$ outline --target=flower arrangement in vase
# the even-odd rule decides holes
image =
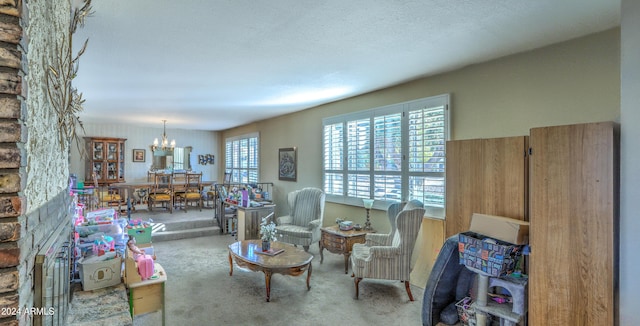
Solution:
[[[262,221],[260,225],[260,231],[262,243],[262,251],[269,251],[271,242],[277,241],[277,235],[276,224],[273,222],[269,222],[269,216],[267,216],[262,218]]]

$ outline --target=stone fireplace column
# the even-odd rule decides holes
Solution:
[[[59,144],[57,116],[47,96],[45,76],[48,66],[58,55],[60,46],[69,36],[71,5],[68,0],[1,0],[0,5],[0,325],[33,325],[34,279],[35,256],[42,245],[60,223],[71,223],[69,209],[72,202],[68,189],[69,165],[69,144]]]

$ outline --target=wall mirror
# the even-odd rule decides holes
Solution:
[[[153,150],[152,148],[153,158],[153,162],[151,167],[151,171],[168,169],[179,170],[184,170],[191,171],[192,167],[191,164],[190,155],[192,151],[191,145],[186,147],[177,147],[172,150],[163,150],[159,149]]]

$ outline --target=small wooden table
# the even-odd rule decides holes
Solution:
[[[128,284],[129,292],[129,297],[130,311],[132,318],[137,315],[144,314],[162,309],[162,325],[165,325],[165,283],[167,279],[167,275],[161,265],[157,263],[154,263],[154,275],[149,279],[140,282]]]
[[[229,253],[230,277],[233,273],[233,259],[239,267],[243,267],[256,272],[262,271],[265,275],[266,291],[266,301],[270,302],[270,282],[272,274],[275,273],[286,275],[298,276],[307,271],[307,280],[306,278],[307,289],[310,290],[310,279],[312,271],[312,267],[311,263],[313,256],[301,249],[296,248],[292,245],[280,242],[271,242],[271,250],[284,249],[284,252],[271,256],[261,253],[261,240],[243,240],[229,245]]]
[[[358,243],[365,243],[365,235],[368,233],[374,233],[374,230],[354,230],[354,229],[347,231],[340,230],[338,226],[332,226],[321,228],[321,239],[319,243],[319,248],[321,259],[320,263],[323,263],[323,248],[333,253],[344,255],[345,269],[345,274],[348,273],[349,260],[353,244]]]

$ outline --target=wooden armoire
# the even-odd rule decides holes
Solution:
[[[609,122],[536,128],[530,129],[530,136],[452,141],[447,142],[447,174],[446,189],[447,199],[445,228],[447,237],[468,230],[472,213],[481,213],[522,219],[530,222],[530,253],[528,264],[529,283],[528,310],[528,325],[536,326],[557,325],[613,325],[616,308],[615,297],[617,219],[617,180],[618,166],[617,153],[618,143],[614,124]]]

